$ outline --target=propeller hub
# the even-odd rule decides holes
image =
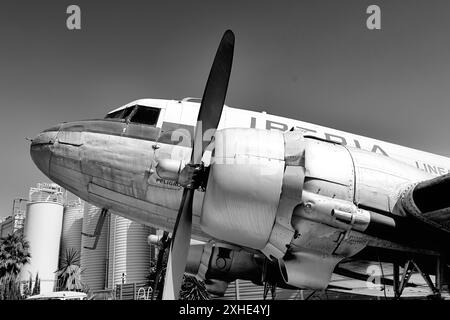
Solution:
[[[197,164],[185,164],[184,161],[168,159],[164,159],[159,162],[156,167],[156,172],[159,177],[163,179],[175,182],[185,188],[192,189],[196,189],[200,188],[205,189],[209,171],[209,167],[205,167],[203,163]]]

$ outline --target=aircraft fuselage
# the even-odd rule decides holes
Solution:
[[[65,123],[46,130],[34,139],[31,148],[31,154],[38,167],[52,180],[81,198],[99,207],[106,208],[138,222],[167,230],[171,230],[175,221],[182,193],[181,186],[173,182],[159,178],[155,171],[155,165],[160,158],[170,158],[189,162],[191,149],[186,143],[193,132],[199,107],[198,103],[187,101],[176,101],[149,99],[145,99],[132,102],[110,113],[135,105],[151,106],[160,109],[158,121],[154,126],[117,119],[89,120]],[[450,159],[425,152],[296,120],[225,106],[218,129],[237,127],[285,131],[294,128],[301,130],[305,134],[340,143],[347,146],[372,152],[401,161],[414,168],[417,175],[412,180],[426,179],[433,176],[434,172],[430,172],[429,167],[438,168],[436,174],[448,173],[450,166]],[[209,238],[199,227],[199,221],[204,193],[197,190],[194,199],[193,235],[199,238]],[[167,138],[176,130],[183,132],[175,142]],[[204,160],[208,162],[208,154]]]

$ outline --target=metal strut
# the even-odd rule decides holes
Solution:
[[[270,289],[271,295],[272,300],[275,300],[276,296],[276,283],[270,283],[267,281],[265,282],[264,283],[263,300],[266,300],[269,291]]]
[[[270,271],[269,264],[269,260],[266,258],[264,259],[262,277],[262,281],[264,285],[263,296],[263,300],[266,300],[269,291],[270,289],[272,301],[273,300],[275,300],[276,296],[276,290],[277,286],[276,282],[270,281],[270,277],[269,273]]]
[[[94,233],[92,234],[81,232],[82,235],[88,237],[95,237],[95,239],[94,243],[92,247],[84,246],[85,249],[94,250],[96,249],[101,233],[102,228],[105,220],[108,214],[108,209],[103,208],[98,219]]]
[[[437,283],[437,286],[434,285],[429,275],[421,270],[417,263],[413,260],[408,260],[405,267],[401,282],[399,284],[399,267],[397,263],[394,263],[394,287],[395,299],[399,299],[402,294],[404,289],[408,282],[415,268],[419,272],[433,293],[433,297],[434,296],[438,298],[442,295],[439,288],[441,284]]]
[[[436,270],[436,284],[435,284],[437,288],[441,293],[444,292],[450,293],[449,282],[450,284],[450,268],[448,256],[444,255],[441,255],[437,257]]]

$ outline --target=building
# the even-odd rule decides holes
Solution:
[[[23,229],[26,212],[26,206],[28,199],[18,198],[13,200],[13,208],[11,216],[6,217],[0,221],[0,238],[4,237],[17,231]]]

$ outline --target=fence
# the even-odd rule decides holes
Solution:
[[[116,300],[151,300],[152,291],[153,291],[152,287],[147,284],[149,283],[132,283],[128,284],[122,284],[116,285],[116,297],[115,295]]]

